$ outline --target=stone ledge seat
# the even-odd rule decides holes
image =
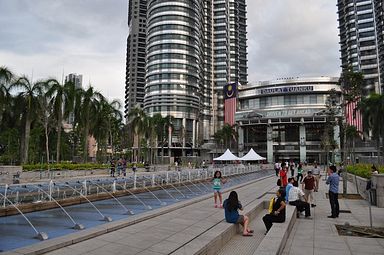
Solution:
[[[256,250],[253,254],[256,255],[276,255],[281,254],[283,250],[289,235],[296,221],[297,216],[296,215],[297,210],[295,206],[287,205],[286,208],[286,221],[282,223],[274,223],[272,227],[268,232]]]

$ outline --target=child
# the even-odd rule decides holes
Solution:
[[[243,236],[251,236],[254,231],[249,229],[248,227],[249,223],[249,219],[247,216],[243,215],[239,215],[238,209],[239,210],[243,210],[242,206],[238,199],[238,195],[235,191],[231,191],[231,192],[228,198],[224,201],[225,217],[225,218],[228,223],[241,224],[243,227]]]
[[[227,182],[226,181],[224,178],[223,179],[221,173],[218,169],[216,172],[215,170],[214,176],[212,179],[213,184],[214,196],[214,201],[215,205],[214,206],[215,208],[219,207],[222,208],[222,200],[221,185]],[[217,204],[217,197],[219,197],[220,204]]]

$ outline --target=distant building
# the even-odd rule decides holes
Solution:
[[[69,82],[69,81],[74,83],[76,88],[82,88],[82,82],[83,76],[79,74],[73,73],[68,74],[65,78],[65,82]]]
[[[145,78],[146,72],[145,73],[146,57],[146,38],[147,6],[147,0],[129,0],[128,9],[128,28],[129,28],[127,41],[126,64],[125,100],[125,117],[127,118],[129,112],[136,106],[143,107],[144,97]]]
[[[172,157],[179,157],[197,155],[202,145],[212,139],[215,132],[224,125],[224,108],[223,86],[231,82],[247,84],[247,50],[246,27],[246,0],[197,0],[193,1],[177,0],[148,1],[134,0],[129,0],[128,19],[129,32],[127,44],[127,57],[125,113],[126,117],[131,109],[137,105],[142,106],[146,113],[151,116],[159,112],[163,116],[173,116],[172,130],[170,130],[166,144],[161,144],[166,147],[165,156]]]
[[[327,117],[325,113],[327,100],[331,89],[334,89],[338,95],[336,105],[340,105],[340,98],[341,92],[338,83],[339,78],[333,77],[314,77],[312,78],[293,78],[265,81],[250,85],[240,87],[238,92],[239,108],[236,113],[236,122],[238,125],[238,136],[239,155],[241,156],[252,148],[259,154],[267,158],[268,162],[283,161],[290,159],[303,162],[325,162],[322,145],[322,138],[324,133]],[[340,145],[339,126],[336,124],[334,128],[334,139],[338,145]]]
[[[365,83],[363,89],[363,94],[368,95],[373,92],[382,93],[384,89],[383,84],[384,72],[383,17],[383,5],[382,0],[338,0],[337,4],[338,8],[341,54],[341,67],[346,68],[351,65],[353,70],[363,72]]]

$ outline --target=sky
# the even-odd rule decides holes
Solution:
[[[85,88],[90,84],[110,100],[117,99],[124,103],[126,48],[126,42],[128,30],[127,21],[128,0],[0,0],[0,25],[0,66],[6,66],[17,75],[26,75],[34,81],[47,78],[55,78],[61,81],[64,74],[74,73],[83,74],[83,84]],[[320,0],[247,0],[248,78],[250,83],[260,81],[291,77],[340,76],[339,44],[336,1]]]

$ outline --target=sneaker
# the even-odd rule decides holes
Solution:
[[[312,216],[305,216],[305,219],[312,219]]]
[[[218,208],[218,205],[216,204],[213,206],[216,208]]]
[[[221,203],[219,207],[222,208],[223,208],[223,205]]]
[[[334,216],[331,215],[326,217],[330,218],[336,218],[336,216],[335,216]]]
[[[311,207],[316,207],[316,204],[311,204]]]

